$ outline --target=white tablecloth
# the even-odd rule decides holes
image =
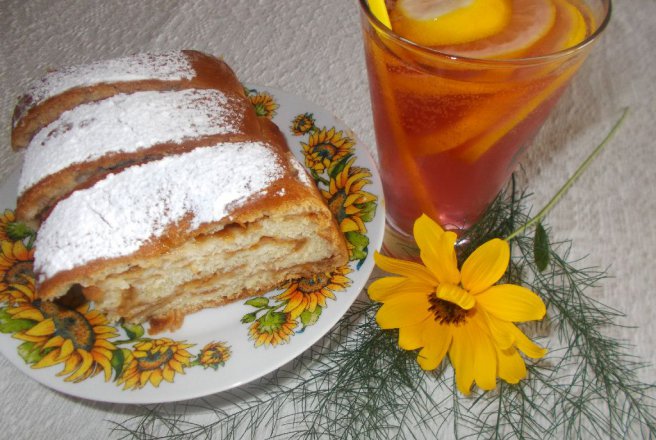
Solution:
[[[48,68],[152,50],[194,48],[225,57],[242,81],[272,86],[301,95],[334,113],[357,133],[360,139],[371,147],[375,146],[356,2],[352,0],[289,0],[283,1],[249,0],[124,1],[112,0],[0,0],[0,180],[19,165],[21,157],[9,148],[10,118],[17,97],[29,81],[43,74]],[[522,172],[530,183],[535,208],[539,208],[569,176],[585,156],[597,145],[627,105],[631,113],[620,133],[547,219],[554,231],[554,239],[573,239],[573,255],[586,257],[586,264],[607,268],[612,277],[589,293],[603,302],[627,314],[620,322],[633,327],[612,333],[634,345],[633,354],[652,364],[638,373],[643,380],[654,382],[656,319],[656,143],[656,3],[652,0],[624,0],[615,2],[613,19],[604,37],[557,106],[522,164]],[[133,411],[132,407],[83,401],[54,392],[25,376],[0,356],[0,438],[15,439],[65,438],[111,438],[109,419],[120,421]]]

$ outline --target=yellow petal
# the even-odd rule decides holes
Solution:
[[[539,346],[532,341],[518,328],[515,325],[511,324],[513,331],[513,335],[515,339],[515,346],[525,354],[525,355],[534,359],[538,359],[541,358],[547,354],[548,350]]]
[[[54,323],[52,319],[48,319],[40,322],[38,324],[31,328],[26,331],[25,334],[31,336],[45,336],[50,335],[54,333],[56,329]]]
[[[422,281],[430,285],[437,286],[437,280],[431,272],[424,266],[415,262],[407,261],[391,258],[375,252],[374,257],[377,266],[382,270],[387,272]]]
[[[480,306],[477,310],[478,312],[476,316],[480,315],[481,319],[485,320],[485,324],[488,328],[491,336],[493,338],[496,345],[499,349],[506,349],[512,347],[515,341],[512,331],[508,326],[513,325],[506,321],[501,320],[493,315],[487,313],[485,309]]]
[[[295,309],[299,307],[303,301],[304,297],[301,293],[297,295],[293,295],[290,297],[286,307],[284,311],[288,312]]]
[[[399,328],[419,323],[429,316],[429,309],[430,305],[426,297],[411,296],[407,295],[406,296],[395,298],[383,304],[376,314],[376,319],[380,327],[384,329]]]
[[[10,313],[14,319],[26,319],[36,321],[40,321],[44,320],[44,316],[42,314],[37,308],[27,307],[21,310],[16,313]]]
[[[498,365],[498,374],[500,378],[509,383],[514,384],[518,383],[522,379],[526,377],[526,367],[524,361],[519,354],[514,348],[509,348],[511,349],[497,351]]]
[[[93,358],[90,353],[86,351],[81,349],[75,350],[82,360],[82,361],[78,369],[70,376],[69,376],[67,380],[74,381],[88,372],[91,367],[93,363]]]
[[[166,381],[171,383],[174,381],[175,371],[169,368],[165,367],[163,373],[163,377]],[[181,374],[184,374],[184,372],[181,372]]]
[[[17,257],[17,259],[24,261],[26,261],[30,259],[29,251],[27,249],[22,241],[15,241],[13,247],[13,255]]]
[[[468,395],[470,392],[472,384],[474,380],[474,352],[472,348],[473,343],[466,325],[457,327],[453,327],[453,340],[449,350],[449,357],[455,371],[456,379],[456,384],[461,393]]]
[[[72,355],[66,360],[64,369],[57,375],[65,375],[69,374],[78,368],[78,366],[81,362],[82,360],[79,356],[75,355]]]
[[[479,388],[486,390],[491,390],[496,388],[497,359],[495,346],[492,339],[478,324],[477,319],[472,319],[472,325],[469,327],[473,334],[472,338],[474,355],[474,379]]]
[[[422,338],[424,339],[425,345],[418,355],[417,360],[421,368],[428,371],[435,369],[440,365],[450,346],[452,341],[452,334],[451,327],[446,325],[440,325],[433,320],[429,318],[429,322],[424,327],[424,332]]]
[[[184,373],[183,366],[182,364],[174,359],[171,359],[168,363],[169,367],[176,372],[181,373],[181,374]]]
[[[2,254],[9,257],[13,255],[13,245],[11,241],[6,241],[4,240],[0,242],[0,245],[2,250]]]
[[[158,387],[160,384],[163,378],[162,371],[158,369],[154,370],[152,370],[152,374],[148,377],[150,381],[153,386]]]
[[[368,290],[369,297],[374,301],[383,302],[398,296],[405,295],[417,295],[428,296],[434,289],[434,287],[422,281],[399,277],[387,277],[376,280],[372,283]]]
[[[63,361],[59,355],[59,350],[55,349],[47,354],[37,362],[31,366],[35,369],[49,367],[57,364]]]
[[[60,357],[62,359],[68,358],[73,352],[75,349],[73,342],[69,339],[66,339],[61,346],[61,350]]]
[[[64,342],[66,341],[70,342],[70,340],[65,340],[62,336],[56,335],[48,340],[43,346],[43,350],[44,349],[55,347],[61,347]]]
[[[470,310],[476,303],[476,299],[467,291],[457,286],[450,284],[440,284],[436,291],[436,296],[441,299],[445,300],[457,305],[465,310]]]
[[[460,275],[457,265],[457,259],[455,250],[456,234],[452,232],[446,232],[434,221],[424,214],[415,221],[413,233],[418,246],[420,249],[420,256],[426,267],[428,267],[440,283],[458,284],[460,281]]]
[[[105,382],[109,382],[111,378],[112,369],[110,360],[106,358],[94,356],[94,360],[103,368]]]
[[[426,322],[432,320],[428,317],[427,319],[418,323],[400,328],[399,333],[399,339],[398,341],[399,347],[405,350],[414,350],[423,347],[423,342],[422,335]]]
[[[518,322],[523,322],[533,320],[540,320],[545,316],[546,308],[540,297],[528,289],[520,286],[510,284],[495,285],[476,296],[476,300],[480,307],[484,307],[488,312],[505,321]]]
[[[498,282],[505,272],[509,263],[510,253],[509,246],[506,241],[498,239],[492,239],[479,247],[470,255],[464,263],[461,270],[462,282],[462,286],[473,294],[481,292]]]
[[[355,218],[344,218],[340,224],[340,228],[342,232],[348,232],[359,231],[360,229],[359,225],[358,224],[354,219]]]

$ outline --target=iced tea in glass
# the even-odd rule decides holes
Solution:
[[[592,45],[607,24],[610,14],[610,0],[433,0],[399,0],[386,2],[392,29],[384,25],[372,14],[367,0],[360,0],[363,35],[380,168],[385,192],[388,228],[396,239],[410,238],[414,221],[424,212],[448,229],[463,230],[477,220],[510,177],[519,158],[546,118],[567,84],[585,59]],[[483,8],[491,5],[501,9],[493,14]],[[439,19],[430,19],[435,13],[440,14]]]

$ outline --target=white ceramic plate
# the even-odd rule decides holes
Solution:
[[[287,363],[312,345],[334,326],[347,310],[363,288],[374,266],[372,253],[380,248],[384,232],[384,206],[382,189],[375,165],[366,148],[358,142],[351,131],[327,112],[302,98],[269,87],[245,86],[250,100],[261,115],[271,117],[284,133],[291,149],[308,170],[313,167],[315,180],[327,198],[331,196],[330,181],[334,182],[332,193],[347,190],[344,181],[360,181],[361,185],[349,185],[350,190],[357,187],[367,202],[358,206],[358,210],[341,218],[344,230],[359,225],[360,230],[345,234],[352,246],[352,261],[340,271],[316,280],[313,289],[308,289],[310,283],[289,285],[287,289],[273,291],[260,298],[240,301],[220,308],[204,310],[186,317],[183,327],[175,332],[148,336],[147,326],[126,327],[106,323],[103,317],[85,306],[74,310],[45,304],[35,299],[28,280],[18,276],[18,269],[29,267],[30,256],[27,250],[30,239],[13,227],[11,210],[15,205],[17,172],[0,186],[0,238],[4,241],[0,258],[0,351],[21,371],[43,384],[64,393],[93,400],[123,403],[148,403],[178,401],[212,394],[249,382]]]

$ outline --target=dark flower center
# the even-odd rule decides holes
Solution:
[[[334,157],[337,152],[337,147],[330,143],[321,143],[316,145],[313,149],[314,153],[318,155],[320,158],[324,158],[331,159]]]
[[[44,301],[40,303],[39,308],[42,312],[45,318],[52,318],[56,330],[54,334],[60,336],[65,339],[71,340],[75,348],[84,350],[89,352],[93,349],[96,338],[95,334],[91,325],[85,317],[80,313],[74,310],[67,309],[55,303]]]
[[[12,267],[8,269],[4,275],[4,281],[8,284],[17,283],[26,285],[27,283],[26,278],[34,278],[33,265],[32,261],[24,261],[15,263]]]
[[[138,359],[138,367],[140,371],[154,370],[160,368],[169,362],[173,356],[173,351],[169,348],[163,352],[159,351],[149,351],[145,357]]]
[[[429,296],[429,302],[430,304],[429,311],[433,314],[436,321],[441,324],[457,325],[464,324],[471,311],[472,310],[466,310],[451,302],[438,298],[433,292]]]
[[[300,280],[298,286],[298,290],[305,294],[314,293],[320,290],[325,287],[329,284],[330,280],[324,273],[322,273],[308,278],[304,278]]]
[[[344,206],[347,196],[346,194],[342,189],[334,194],[332,198],[328,202],[329,208],[339,223],[347,217]]]

